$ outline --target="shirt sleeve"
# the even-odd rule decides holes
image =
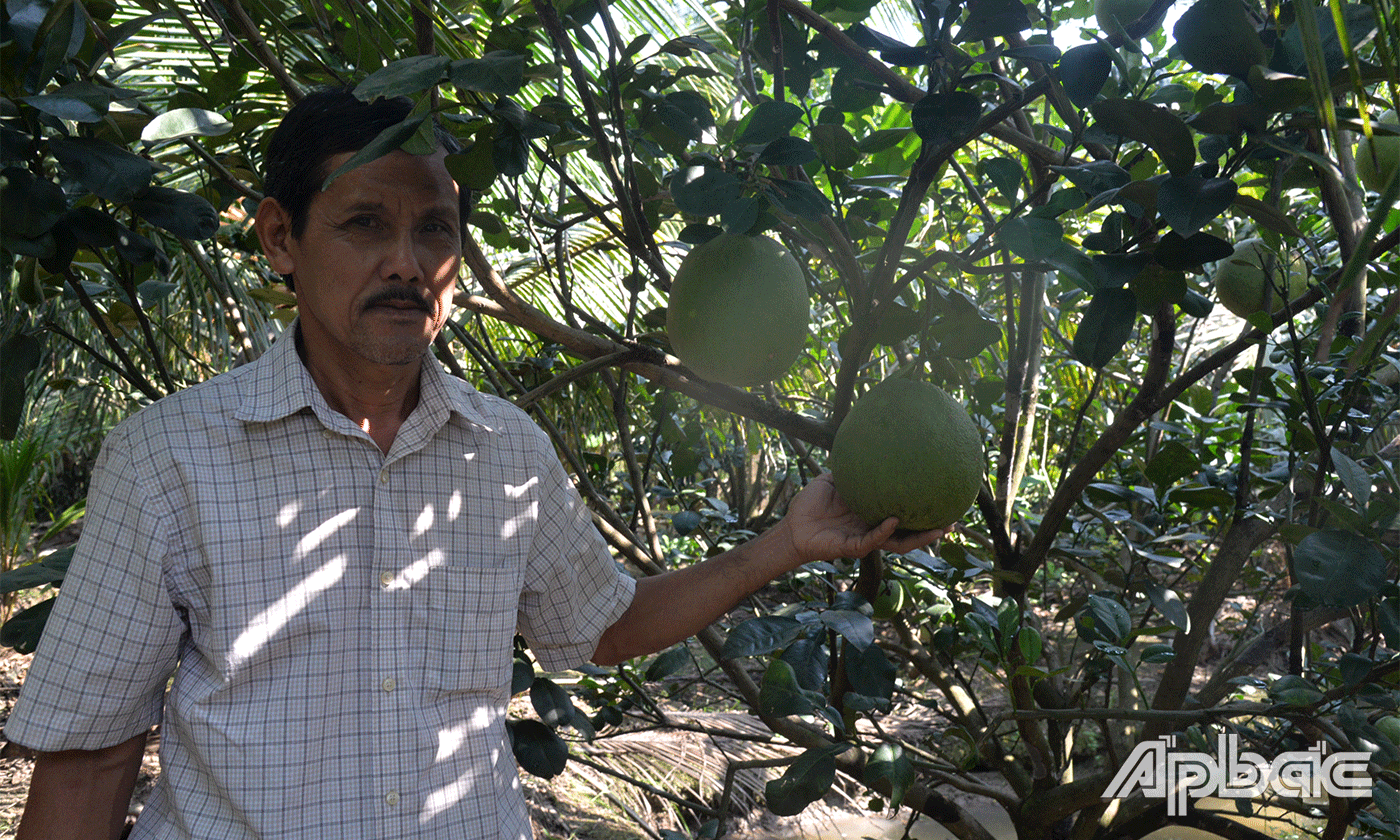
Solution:
[[[582,499],[551,450],[544,459],[538,523],[525,576],[517,627],[545,671],[561,671],[580,665],[592,656],[602,635],[630,606],[635,590],[635,582],[611,556]]]
[[[176,665],[185,628],[181,616],[171,601],[163,570],[169,524],[157,499],[140,477],[127,435],[120,426],[105,441],[95,467],[80,539],[15,707],[5,726],[6,738],[36,750],[99,749],[129,740],[160,721],[166,684]]]

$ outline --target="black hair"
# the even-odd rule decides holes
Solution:
[[[264,195],[276,200],[289,215],[292,236],[298,238],[304,233],[312,200],[329,174],[327,163],[334,155],[362,150],[384,130],[405,120],[413,110],[413,102],[406,97],[377,98],[370,102],[361,101],[348,86],[314,90],[292,107],[272,133],[264,159]],[[461,147],[454,137],[435,124],[435,132],[439,145],[450,153],[461,151]],[[459,189],[459,209],[464,232],[474,196],[470,190]]]

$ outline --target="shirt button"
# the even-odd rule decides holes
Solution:
[[[383,680],[381,684],[382,687],[385,692],[392,692],[396,687],[396,679],[389,677]]]
[[[394,579],[394,574],[390,571],[383,571],[379,576],[379,581],[382,587],[387,587],[391,585]]]
[[[379,475],[379,479],[380,483],[388,483],[389,479],[389,474],[387,469],[381,471]]]
[[[399,793],[396,791],[390,791],[385,795],[384,800],[387,805],[394,806],[398,804],[399,800]]]
[[[330,439],[334,437],[335,433],[328,429],[322,429],[322,436],[326,439]]]

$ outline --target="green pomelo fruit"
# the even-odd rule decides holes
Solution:
[[[1152,4],[1152,0],[1095,0],[1094,7],[1095,16],[1101,30],[1107,35],[1127,39],[1123,27],[1139,18],[1148,11]]]
[[[1376,135],[1372,137],[1362,137],[1356,148],[1355,156],[1357,173],[1362,183],[1370,190],[1380,192],[1400,168],[1400,135]],[[1380,116],[1379,121],[1392,124],[1398,122],[1396,111],[1387,111]]]
[[[700,376],[736,386],[751,386],[769,382],[785,373],[800,356],[808,331],[809,307],[806,283],[800,265],[784,247],[768,237],[724,234],[696,247],[684,258],[674,278],[666,318],[666,332],[677,357]]]
[[[872,618],[887,620],[891,619],[902,611],[906,601],[907,593],[900,581],[891,579],[886,579],[881,582],[878,594],[872,603]]]
[[[925,382],[903,379],[887,379],[872,388],[855,403],[836,433],[829,461],[837,491],[852,511],[872,526],[891,516],[898,517],[902,529],[921,530],[945,527],[962,517],[974,501],[981,485],[984,463],[980,432],[960,403],[938,387]]]
[[[1242,318],[1263,310],[1265,302],[1265,279],[1273,278],[1271,282],[1277,283],[1282,274],[1278,256],[1268,249],[1262,239],[1253,238],[1240,241],[1235,247],[1232,256],[1218,263],[1211,278],[1219,300],[1229,311]],[[1300,262],[1291,260],[1287,270],[1288,286],[1286,297],[1280,288],[1270,289],[1270,311],[1277,311],[1289,301],[1304,293],[1307,288],[1307,277]]]

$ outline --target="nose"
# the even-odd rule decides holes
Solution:
[[[411,232],[405,232],[393,237],[383,261],[383,269],[387,279],[411,283],[421,280],[424,275],[418,258],[415,240]]]

